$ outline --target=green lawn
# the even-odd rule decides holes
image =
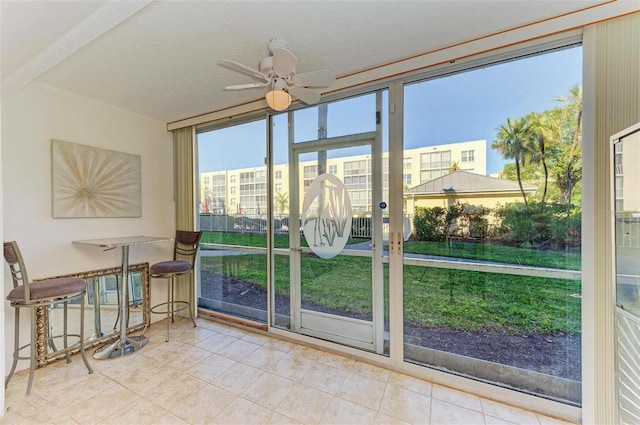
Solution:
[[[509,332],[525,335],[534,334],[580,333],[580,299],[574,295],[582,293],[580,281],[429,268],[406,265],[404,269],[404,302],[405,320],[427,327],[444,327],[462,330]],[[312,302],[316,305],[339,310],[352,317],[371,318],[371,260],[367,258],[341,256],[326,260],[320,259],[311,254],[303,254],[301,267],[303,302]],[[446,243],[405,243],[405,252],[451,256],[558,268],[579,269],[579,257],[572,254],[539,252],[519,248],[457,243],[450,247]],[[248,254],[219,257],[202,257],[201,263],[204,270],[231,275],[263,287],[266,285],[266,254]],[[287,257],[275,256],[275,293],[289,296],[289,266]],[[209,235],[205,233],[204,240],[210,242],[258,246],[261,239],[266,241],[264,235]],[[276,237],[276,246],[288,247],[288,237]]]
[[[511,332],[524,335],[535,333],[551,334],[562,333],[579,333],[581,328],[581,300],[573,295],[581,293],[580,281],[509,275],[468,271],[427,268],[412,266],[404,266],[404,302],[405,318],[419,325],[431,327],[445,327],[462,330],[485,330]]]
[[[526,265],[573,270],[581,270],[581,257],[577,254],[552,251],[539,251],[530,249],[478,243],[453,242],[449,243],[443,242],[404,242],[404,253],[444,256],[477,260],[492,261],[511,264]],[[242,233],[204,232],[201,242],[243,246],[266,247],[266,238],[265,234]],[[289,235],[274,235],[274,244],[276,248],[285,248],[289,246]],[[350,238],[347,244],[353,244],[365,241],[367,239]],[[307,246],[305,239],[301,237],[301,246]]]
[[[257,247],[266,247],[267,238],[265,234],[247,233],[208,232],[204,232],[200,242],[207,243],[211,243],[231,245]],[[276,248],[285,248],[289,247],[289,235],[274,235],[274,244]],[[350,238],[346,244],[352,244],[365,241],[365,239],[354,238]],[[301,237],[300,242],[301,246],[308,246],[304,237]]]
[[[409,253],[444,256],[469,259],[489,261],[512,264],[575,270],[581,270],[581,257],[577,254],[552,251],[539,251],[532,249],[477,243],[453,242],[407,242],[404,246],[404,252]]]

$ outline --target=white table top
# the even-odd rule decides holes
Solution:
[[[140,236],[122,236],[124,237],[119,237],[84,240],[74,240],[73,243],[78,244],[94,245],[109,248],[123,246],[135,245],[152,243],[167,242],[173,241],[171,237]]]

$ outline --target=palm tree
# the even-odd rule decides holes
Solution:
[[[277,192],[275,196],[274,202],[276,207],[276,211],[278,212],[280,216],[288,209],[288,194],[286,193],[281,192]]]
[[[567,186],[567,216],[570,216],[572,192],[575,179],[574,174],[574,162],[575,162],[581,138],[582,101],[582,86],[578,85],[569,87],[569,99],[561,96],[555,99],[563,103],[567,112],[575,117],[575,124],[573,130],[573,141],[569,153],[565,175]]]
[[[497,139],[492,143],[491,147],[496,150],[506,159],[512,159],[515,163],[517,179],[525,204],[527,218],[529,215],[529,207],[527,198],[523,188],[521,176],[521,168],[531,156],[530,143],[532,136],[530,124],[526,118],[521,118],[513,120],[507,117],[507,123],[500,126],[498,129]]]
[[[531,135],[529,150],[531,151],[531,160],[537,163],[541,163],[544,171],[544,186],[541,201],[541,211],[543,213],[548,189],[549,173],[546,158],[546,145],[548,141],[554,138],[557,134],[559,127],[554,115],[549,113],[539,114],[533,112],[527,115],[527,119],[530,125]]]

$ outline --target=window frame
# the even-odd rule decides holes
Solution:
[[[351,93],[361,93],[371,91],[376,87],[389,87],[392,93],[395,87],[396,93],[390,95],[390,103],[396,102],[402,96],[397,94],[397,89],[403,85],[448,72],[461,72],[501,60],[499,56],[504,55],[504,60],[511,60],[522,55],[527,51],[535,50],[542,54],[545,43],[538,41],[530,43],[520,43],[528,46],[519,45],[505,49],[502,53],[490,52],[486,54],[473,55],[473,60],[461,60],[456,63],[440,66],[434,66],[426,71],[411,73],[391,81],[387,80],[354,89]],[[397,355],[403,350],[397,346],[390,349],[392,353],[390,364],[402,371],[408,372],[431,379],[434,374],[419,367],[418,369],[402,360]],[[512,391],[504,392],[500,389],[481,383],[471,383],[465,379],[461,381],[447,374],[439,375],[444,379],[451,378],[459,386],[467,388],[479,388],[483,390],[496,390],[498,399],[510,399],[514,396]],[[555,41],[549,41],[550,45],[556,45],[561,44],[567,47],[577,44],[581,44],[581,36],[580,41],[576,41],[576,33],[556,38]],[[398,136],[397,129],[403,127],[398,122],[398,118],[391,114],[389,118],[389,124],[392,128],[390,137],[392,141]],[[557,402],[540,400],[539,396],[533,396],[528,400],[549,406],[547,402],[553,405],[553,411],[563,411],[566,406],[561,404],[559,410]],[[347,96],[344,91],[322,97],[327,102]],[[402,223],[393,220],[390,224],[390,231],[398,231],[401,227]],[[398,312],[396,306],[390,311],[391,316],[403,313]],[[390,186],[393,186],[393,181],[402,181],[390,176]],[[291,111],[302,106],[292,105]],[[402,171],[402,156],[400,155],[400,166]],[[267,111],[267,116],[273,113]],[[488,56],[494,60],[487,60]],[[392,145],[389,151],[393,151]],[[278,333],[277,328],[273,331]],[[562,39],[561,43],[557,39]]]

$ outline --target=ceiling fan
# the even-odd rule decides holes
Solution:
[[[222,59],[221,64],[235,70],[246,74],[262,82],[226,86],[225,90],[236,90],[265,87],[270,87],[265,98],[270,107],[277,111],[283,111],[289,107],[292,96],[307,104],[316,104],[322,96],[308,87],[325,87],[331,85],[335,80],[335,76],[330,70],[319,70],[297,74],[295,68],[297,58],[291,51],[286,48],[286,43],[279,39],[271,39],[267,46],[271,55],[266,57],[261,61],[257,70],[232,60]]]

